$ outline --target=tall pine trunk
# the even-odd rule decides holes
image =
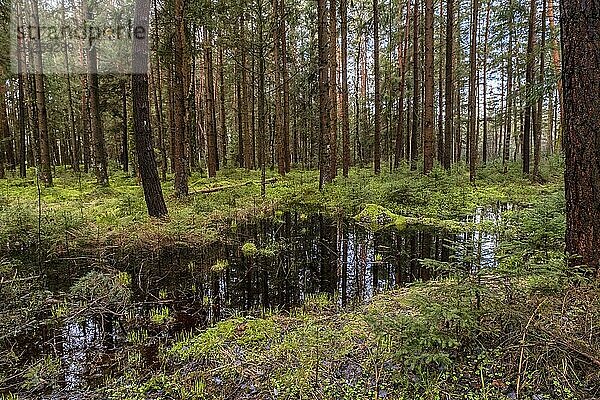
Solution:
[[[434,87],[434,73],[433,23],[433,0],[425,0],[425,49],[424,82],[425,90],[423,131],[424,141],[423,146],[424,168],[424,173],[427,174],[433,169],[434,155],[434,101],[433,97]]]
[[[52,186],[51,158],[47,116],[45,88],[44,73],[43,68],[41,42],[40,37],[32,39],[34,47],[33,56],[33,60],[35,71],[34,82],[35,80],[35,92],[37,117],[37,126],[39,137],[39,149],[40,165],[41,169],[40,173],[40,177],[45,186]],[[32,6],[31,22],[33,26],[40,26],[39,22],[38,5],[37,0],[32,0],[31,6]]]
[[[418,141],[419,135],[419,111],[420,87],[419,78],[420,74],[419,63],[419,1],[415,0],[413,10],[413,93],[412,116],[412,123],[410,145],[410,166],[411,170],[417,170],[418,151],[419,145]]]
[[[134,136],[138,165],[147,208],[150,216],[159,217],[166,215],[167,210],[162,191],[153,147],[148,89],[148,37],[144,39],[134,39],[132,51],[132,75],[131,79],[133,112]],[[136,27],[142,26],[148,28],[150,0],[136,0],[135,5],[134,23]]]
[[[512,131],[513,106],[514,102],[512,84],[513,86],[513,54],[514,32],[514,11],[513,7],[514,5],[513,0],[511,0],[509,8],[509,37],[507,69],[506,101],[507,103],[506,107],[507,111],[505,131],[502,160],[505,174],[507,172],[509,159],[510,159],[510,143]],[[516,115],[514,117],[516,120]]]
[[[445,84],[444,135],[444,159],[443,163],[446,170],[450,169],[453,157],[453,111],[454,89],[454,73],[453,69],[454,57],[454,39],[453,35],[454,31],[454,0],[447,0],[446,38],[445,39]]]
[[[491,0],[488,0],[486,12],[484,40],[483,79],[483,124],[482,157],[483,164],[486,164],[488,160],[488,134],[487,93],[488,92],[487,85],[488,63],[488,59],[489,51],[488,47],[489,43],[490,19],[491,5]]]
[[[337,6],[337,0],[330,0],[329,9],[329,61],[329,68],[330,122],[329,151],[329,180],[333,180],[337,175],[337,141],[338,123],[337,78],[337,20],[336,16]]]
[[[536,179],[540,177],[539,167],[541,154],[542,121],[544,96],[540,95],[537,101],[536,122],[536,126],[534,130],[534,165],[533,174]],[[541,88],[544,84],[545,64],[546,27],[546,2],[543,0],[541,23],[541,42],[539,48],[540,59],[538,79],[538,84]]]
[[[330,125],[329,110],[329,83],[328,85],[329,75],[327,57],[328,57],[327,44],[327,33],[326,0],[318,0],[317,6],[318,20],[318,48],[319,70],[319,169],[319,189],[323,189],[323,184],[328,181],[327,145],[329,136]]]
[[[555,73],[558,77],[557,84],[560,122],[558,130],[557,140],[553,147],[555,149],[562,149],[562,135],[564,124],[564,104],[563,81],[561,75],[561,58],[559,52],[558,34],[555,26],[554,15],[554,7],[553,0],[542,0],[547,2],[547,9],[549,26],[552,37],[552,57]]]
[[[184,10],[185,4],[184,0],[175,0],[175,25],[173,79],[173,98],[172,103],[174,131],[172,133],[173,159],[173,163],[175,179],[174,183],[175,191],[177,197],[183,197],[188,195],[187,159],[185,149],[185,141],[186,127],[185,120],[186,116],[185,99],[185,72],[184,63],[185,33]]]
[[[476,101],[477,91],[477,87],[476,83],[477,79],[477,38],[478,26],[479,0],[472,0],[471,32],[469,61],[470,65],[468,105],[469,113],[468,147],[469,159],[469,176],[471,182],[475,182],[476,177],[477,157],[477,106]]]
[[[340,4],[341,24],[341,55],[342,89],[342,102],[341,106],[342,112],[342,143],[343,165],[343,176],[348,177],[350,162],[350,136],[349,113],[348,73],[348,7],[347,0],[341,0]]]
[[[407,65],[408,61],[408,41],[410,29],[410,0],[406,0],[405,20],[403,32],[403,39],[398,41],[398,66],[400,79],[398,83],[397,114],[395,152],[394,167],[399,167],[401,161],[405,155],[405,120],[407,120],[406,116],[409,113],[404,111],[404,106],[406,86],[405,82],[406,78]]]
[[[563,65],[562,74],[564,94],[564,112],[565,124],[564,128],[566,215],[566,252],[572,256],[577,255],[581,257],[570,259],[571,266],[584,265],[594,268],[598,273],[600,264],[600,199],[600,153],[600,103],[589,99],[600,99],[600,48],[598,44],[598,32],[600,32],[600,9],[595,2],[583,0],[562,0],[560,4]]]
[[[216,173],[219,168],[217,137],[217,127],[215,99],[213,63],[212,48],[212,40],[206,28],[205,33],[204,55],[205,59],[206,83],[207,114],[208,128],[206,136],[207,142],[207,165],[209,177],[216,177]]]
[[[526,56],[526,94],[524,116],[524,123],[522,147],[522,170],[524,174],[530,174],[530,150],[532,127],[535,129],[535,120],[536,118],[532,100],[534,75],[534,58],[535,36],[536,4],[536,0],[530,0],[528,26],[529,24],[527,49]]]
[[[373,157],[374,167],[374,173],[379,175],[381,168],[381,105],[380,82],[380,65],[379,54],[380,50],[379,35],[379,17],[378,2],[377,0],[373,0],[373,19],[374,41],[374,78],[375,94],[374,117],[374,153]]]

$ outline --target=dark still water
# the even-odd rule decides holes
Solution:
[[[83,309],[56,322],[45,324],[10,342],[23,349],[23,359],[38,360],[49,355],[60,361],[59,391],[67,397],[56,397],[57,388],[53,387],[48,398],[84,398],[76,393],[101,385],[106,376],[119,374],[119,357],[142,335],[144,344],[136,354],[149,369],[159,364],[157,356],[159,344],[173,340],[182,332],[203,328],[221,319],[240,314],[259,314],[266,310],[286,310],[302,304],[309,295],[327,294],[341,306],[360,304],[383,290],[397,288],[418,280],[427,280],[441,273],[425,265],[423,259],[450,261],[467,273],[495,264],[494,253],[497,243],[496,235],[477,232],[451,234],[425,227],[411,227],[403,231],[388,228],[373,233],[351,219],[336,219],[318,214],[285,213],[277,217],[235,225],[217,242],[196,248],[177,246],[132,254],[118,248],[95,258],[72,257],[45,265],[45,287],[58,298],[76,299],[64,294],[71,292],[78,279],[93,271],[116,275],[119,271],[128,273],[129,300],[122,302],[103,297],[100,303],[91,298]],[[481,209],[468,219],[475,223],[484,220],[496,221],[500,215],[492,209]],[[93,278],[87,284],[91,286],[102,285]],[[20,385],[16,378],[12,384],[11,391]]]

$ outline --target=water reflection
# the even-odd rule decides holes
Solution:
[[[321,215],[304,215],[297,213],[285,213],[281,217],[236,225],[221,242],[191,252],[183,249],[171,254],[162,254],[156,258],[154,268],[148,265],[139,272],[138,280],[146,283],[137,294],[143,298],[158,297],[157,291],[166,288],[174,300],[173,307],[189,307],[192,302],[204,304],[206,324],[235,313],[261,309],[288,309],[303,302],[307,295],[318,293],[332,294],[342,306],[364,301],[381,291],[402,286],[413,281],[431,279],[434,272],[420,261],[427,258],[442,261],[460,260],[469,269],[475,271],[482,267],[495,265],[494,253],[497,243],[496,235],[477,231],[459,234],[450,234],[426,228],[410,228],[401,232],[391,229],[372,232],[349,219],[335,219]],[[484,219],[496,218],[495,214],[482,209],[472,218],[472,222],[480,222]],[[243,254],[242,248],[245,243],[253,243],[258,250],[254,255]],[[210,268],[226,259],[229,266],[220,272]]]
[[[150,257],[146,254],[117,253],[112,263],[119,269],[128,271],[132,278],[132,309],[129,316],[111,319],[106,316],[94,316],[75,322],[66,322],[54,335],[54,349],[63,362],[65,389],[75,391],[102,379],[103,371],[99,366],[110,364],[109,353],[125,344],[127,333],[143,328],[156,342],[174,339],[175,333],[205,326],[232,315],[267,310],[286,310],[303,303],[307,296],[318,293],[328,293],[342,306],[364,302],[379,292],[399,287],[415,281],[432,279],[437,272],[429,268],[422,260],[431,259],[461,264],[464,271],[474,272],[496,264],[494,253],[498,242],[497,235],[478,231],[454,234],[428,228],[411,228],[401,231],[390,229],[371,232],[350,219],[333,218],[318,214],[285,213],[279,216],[235,225],[217,242],[191,249],[187,247],[171,247],[158,250]],[[497,209],[481,208],[464,221],[479,223],[485,221],[496,224],[502,219]],[[169,323],[154,323],[149,316],[152,310],[168,309]],[[64,272],[56,274],[56,282],[49,278],[50,289],[63,290],[73,282],[67,284]],[[157,343],[143,361],[148,365],[156,364]],[[258,250],[244,254],[242,249],[245,243],[253,243]]]

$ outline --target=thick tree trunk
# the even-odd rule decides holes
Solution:
[[[578,0],[563,0],[560,4],[563,65],[562,76],[564,87],[564,115],[565,119],[564,134],[565,156],[566,230],[566,252],[572,256],[577,255],[581,257],[570,261],[571,266],[586,265],[597,270],[600,265],[600,195],[600,147],[600,103],[589,99],[600,99],[600,43],[597,36],[600,31],[600,9],[596,1]]]
[[[149,216],[160,217],[166,215],[167,211],[160,182],[154,152],[150,122],[150,108],[148,92],[148,76],[147,72],[148,58],[148,43],[147,38],[143,40],[133,40],[132,81],[132,92],[134,135],[139,171]],[[149,0],[136,0],[134,21],[135,27],[149,27]]]

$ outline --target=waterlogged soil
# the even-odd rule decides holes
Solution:
[[[197,248],[173,247],[146,252],[129,253],[117,248],[83,256],[56,258],[43,263],[35,262],[36,256],[23,257],[21,269],[29,269],[28,275],[36,277],[36,288],[46,296],[33,319],[37,321],[31,327],[4,334],[0,341],[0,351],[7,361],[0,364],[0,393],[19,393],[21,398],[64,399],[85,399],[108,378],[124,374],[120,367],[131,354],[127,349],[136,348],[135,354],[150,371],[160,368],[159,347],[225,318],[242,314],[258,315],[276,311],[282,312],[303,304],[307,297],[322,294],[329,295],[343,307],[366,302],[377,293],[435,277],[446,272],[427,260],[443,261],[468,271],[494,267],[498,235],[476,230],[457,234],[424,227],[410,227],[401,231],[391,228],[372,232],[350,218],[337,219],[318,214],[285,213],[275,217],[232,226],[218,242]],[[501,212],[511,206],[479,208],[475,214],[465,217],[462,222],[497,224],[501,221]]]

